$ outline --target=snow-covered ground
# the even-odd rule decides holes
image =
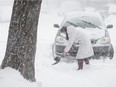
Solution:
[[[78,67],[76,62],[72,63],[69,63],[61,62],[58,64],[53,66],[52,63],[54,63],[54,61],[52,55],[52,45],[54,41],[55,36],[57,32],[57,29],[54,29],[53,26],[54,23],[60,23],[62,18],[58,17],[56,14],[50,13],[49,14],[45,13],[41,13],[39,21],[38,32],[38,37],[37,48],[35,65],[36,69],[36,75],[37,83],[32,83],[23,79],[19,72],[10,68],[7,68],[3,70],[0,70],[0,87],[116,87],[116,57],[114,54],[114,58],[111,60],[108,59],[104,61],[102,60],[91,60],[89,66],[85,66],[84,69],[85,70],[77,71],[77,69]],[[4,57],[7,39],[9,25],[9,21],[8,23],[0,23],[0,65]],[[116,40],[112,33],[110,32],[112,35],[112,37],[111,37],[113,40],[114,48],[116,48],[115,40]]]

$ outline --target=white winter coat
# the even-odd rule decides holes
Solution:
[[[74,42],[79,43],[79,47],[76,58],[79,59],[83,59],[94,55],[93,49],[89,36],[85,33],[83,29],[81,28],[76,29],[74,26],[69,26],[68,28],[67,26],[67,31],[69,38],[68,44],[64,50],[66,52],[68,52],[72,46]]]

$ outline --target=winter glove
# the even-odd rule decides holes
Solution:
[[[63,57],[65,57],[68,53],[67,52],[63,52]]]

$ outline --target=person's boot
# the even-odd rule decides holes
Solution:
[[[83,68],[83,59],[78,59],[78,69],[76,70],[82,70]]]
[[[85,64],[89,65],[89,60],[90,59],[86,58],[84,59],[83,59],[85,63]]]

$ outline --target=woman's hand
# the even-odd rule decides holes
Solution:
[[[63,52],[63,57],[65,57],[68,53],[67,52]]]

